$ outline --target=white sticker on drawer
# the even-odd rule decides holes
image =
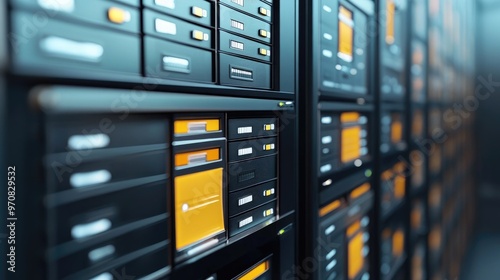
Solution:
[[[253,222],[253,216],[251,216],[239,222],[239,226],[240,228]]]
[[[103,148],[109,145],[110,139],[108,135],[100,133],[100,134],[77,135],[70,136],[67,144],[69,149],[75,150],[92,149]]]
[[[159,6],[165,7],[171,9],[175,9],[175,0],[155,0],[155,4]]]
[[[250,125],[249,127],[239,127],[238,130],[238,134],[243,134],[252,133],[253,129]]]
[[[175,35],[177,34],[176,24],[165,20],[160,19],[156,19],[155,22],[155,29],[157,32],[166,34]]]
[[[241,156],[251,154],[253,153],[253,148],[251,147],[247,148],[239,149],[238,152],[238,156]]]
[[[114,246],[112,245],[108,245],[106,246],[100,247],[89,252],[88,255],[89,260],[93,262],[99,261],[115,253],[116,250]]]
[[[72,237],[75,239],[79,239],[95,235],[106,231],[110,229],[112,225],[111,221],[108,219],[101,219],[90,223],[77,225],[72,227],[71,232]]]
[[[95,171],[80,173],[76,173],[71,175],[70,180],[70,185],[74,188],[80,188],[93,185],[105,183],[111,180],[111,173],[107,170],[99,170]]]
[[[254,196],[250,195],[249,196],[242,198],[238,200],[238,206],[241,206],[245,204],[249,203],[253,201],[253,197]]]
[[[95,43],[87,42],[80,42],[72,40],[54,36],[44,37],[40,42],[40,48],[45,54],[53,56],[77,60],[95,62],[99,62],[104,54],[104,48],[100,45]]]
[[[45,9],[58,11],[70,13],[73,12],[74,8],[74,0],[38,0],[38,4],[43,8]]]

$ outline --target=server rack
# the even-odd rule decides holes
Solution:
[[[372,229],[377,220],[373,212],[375,187],[373,168],[377,153],[375,143],[378,129],[375,108],[376,95],[373,90],[376,61],[376,32],[370,28],[376,14],[376,4],[372,1],[343,1],[323,0],[319,1],[302,1],[299,6],[301,54],[299,63],[300,75],[299,114],[302,118],[299,125],[301,132],[299,136],[302,175],[300,181],[299,196],[305,199],[300,201],[302,217],[301,235],[304,242],[300,245],[299,264],[302,273],[296,276],[314,279],[368,279],[372,276],[374,258]]]
[[[10,133],[2,142],[6,148],[2,163],[16,167],[16,214],[17,221],[16,274],[2,270],[5,279],[107,279],[130,277],[141,279],[275,279],[289,271],[296,262],[297,231],[297,156],[291,152],[297,148],[295,103],[296,81],[296,6],[273,1],[222,1],[145,1],[131,0],[109,1],[26,1],[3,1],[0,8],[7,31],[0,33],[7,43],[8,33],[14,41],[2,45],[0,57],[7,64],[2,70],[1,95],[6,108],[1,127]],[[241,26],[260,26],[255,31]]]

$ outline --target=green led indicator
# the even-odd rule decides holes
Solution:
[[[367,177],[371,177],[372,176],[372,172],[371,169],[367,169],[365,172],[365,176]]]
[[[281,229],[278,234],[279,235],[281,235],[286,232],[285,231],[284,229]]]
[[[285,102],[279,102],[279,107],[281,107],[285,106]]]

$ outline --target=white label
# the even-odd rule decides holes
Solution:
[[[97,62],[100,60],[104,52],[104,48],[100,45],[95,43],[87,42],[80,42],[59,37],[54,36],[50,36],[45,38],[40,41],[40,46],[41,50],[50,55],[78,60]]]
[[[331,58],[333,55],[333,53],[329,50],[323,50],[322,53],[325,57]]]
[[[331,124],[332,122],[332,118],[328,116],[326,117],[322,117],[321,119],[321,123],[324,124]]]
[[[86,224],[77,225],[72,228],[71,230],[71,234],[74,239],[79,239],[90,236],[98,234],[106,231],[110,229],[112,225],[111,221],[107,219],[100,219],[100,220]]]
[[[252,128],[251,126],[249,127],[239,127],[238,130],[238,134],[243,134],[252,133]]]
[[[73,12],[74,8],[74,0],[38,0],[38,3],[42,8],[52,10],[70,13]]]
[[[336,252],[336,249],[331,250],[326,256],[327,261],[328,260],[335,256]]]
[[[231,0],[231,2],[232,2],[239,5],[244,6],[244,0]]]
[[[240,228],[253,222],[253,216],[252,216],[250,217],[249,217],[239,222],[239,226]]]
[[[326,136],[322,138],[322,142],[323,144],[327,144],[331,143],[333,139],[332,138],[331,136]]]
[[[240,42],[231,40],[230,43],[230,47],[234,49],[244,50],[244,44]]]
[[[231,19],[231,26],[234,28],[241,29],[239,30],[244,30],[244,24],[241,22],[234,20]]]
[[[335,231],[335,227],[336,226],[332,225],[330,226],[325,230],[325,234],[328,235],[334,232]]]
[[[109,145],[110,139],[108,135],[104,134],[93,134],[89,135],[74,135],[68,138],[68,144],[67,144],[70,149],[75,150],[90,149],[103,148]]]
[[[90,261],[95,262],[101,260],[106,257],[111,255],[115,253],[115,247],[112,245],[106,245],[108,246],[101,247],[93,250],[88,253],[88,257]]]
[[[239,198],[238,205],[239,206],[241,206],[245,204],[249,203],[253,201],[253,196],[251,195],[240,199]]]
[[[113,280],[113,277],[110,273],[106,272],[101,274],[100,274],[94,277],[89,279],[90,280]]]
[[[111,173],[107,170],[98,170],[96,171],[87,172],[79,173],[75,173],[71,175],[70,180],[70,185],[74,188],[80,188],[89,186],[99,184],[105,183],[111,180]]]
[[[328,165],[321,166],[320,171],[323,173],[330,171],[332,168],[331,164],[326,164]]]
[[[329,263],[326,267],[326,271],[330,271],[332,269],[336,266],[337,262],[338,261],[334,260],[333,261]]]
[[[333,11],[332,10],[331,7],[330,7],[326,5],[324,5],[323,8],[323,10],[329,13]]]
[[[247,148],[239,149],[238,152],[238,156],[241,156],[251,154],[253,153],[253,148],[251,147]]]
[[[171,9],[175,9],[175,0],[155,0],[155,4],[159,6],[165,7]]]
[[[161,19],[156,19],[155,22],[155,30],[160,33],[175,35],[176,35],[176,24],[171,22],[166,21]]]

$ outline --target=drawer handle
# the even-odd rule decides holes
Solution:
[[[93,250],[88,253],[88,257],[90,261],[95,262],[99,261],[115,253],[116,250],[114,246],[112,245],[108,245]]]
[[[163,69],[167,71],[179,72],[184,73],[190,73],[190,61],[187,59],[171,56],[164,56],[163,59]]]
[[[77,188],[86,187],[92,185],[100,184],[105,183],[111,180],[112,177],[110,172],[107,170],[100,170],[96,171],[81,173],[76,173],[70,176],[70,183],[73,188]]]
[[[80,224],[72,227],[71,232],[72,237],[75,239],[79,239],[95,235],[106,231],[110,229],[112,225],[111,221],[108,219],[102,219],[86,224]]]
[[[75,135],[71,136],[68,140],[68,147],[73,150],[94,149],[99,148],[103,148],[109,145],[110,139],[108,135],[100,133],[100,134],[79,135]]]
[[[79,42],[59,37],[54,36],[50,36],[41,40],[40,45],[41,50],[49,55],[83,61],[94,62],[99,62],[104,54],[104,48],[100,45],[95,43],[85,42]]]

